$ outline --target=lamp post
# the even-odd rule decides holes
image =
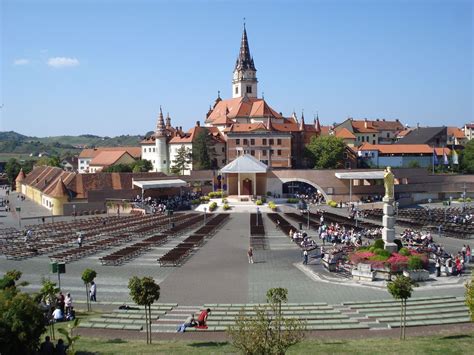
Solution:
[[[396,210],[396,215],[398,219],[399,213],[399,202],[397,201],[395,202]]]
[[[355,223],[355,227],[358,228],[358,211],[359,211],[357,207],[355,207],[354,212]]]
[[[259,208],[257,205],[256,210],[256,225],[258,228],[259,222]]]
[[[204,207],[204,224],[206,224],[206,213],[207,209],[208,208]]]
[[[307,228],[309,231],[310,227],[310,208],[308,204],[307,209]]]
[[[428,200],[429,205],[428,207],[429,217],[430,222],[431,220],[431,204],[432,200],[430,197]]]
[[[74,203],[72,207],[73,207],[73,212],[74,220],[76,220],[76,206]]]

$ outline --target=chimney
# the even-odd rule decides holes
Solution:
[[[368,122],[366,117],[364,120],[364,127],[367,128],[368,126]]]
[[[179,126],[179,131],[182,132],[182,126]]]
[[[196,121],[196,126],[199,127],[200,127],[200,121]]]

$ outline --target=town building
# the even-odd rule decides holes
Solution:
[[[352,118],[349,118],[334,127],[334,131],[346,137],[349,137],[348,132],[354,136],[354,139],[350,136],[355,146],[359,146],[364,143],[377,144],[391,144],[395,142],[398,134],[400,131],[404,130],[404,126],[398,119],[394,120],[388,120],[382,119],[370,120],[366,119],[360,120],[356,120]],[[347,130],[343,133],[339,133],[343,130]]]
[[[362,164],[367,167],[378,168],[383,168],[387,166],[400,168],[415,167],[432,167],[434,160],[433,155],[436,154],[439,163],[443,164],[444,154],[448,157],[451,153],[450,148],[433,148],[426,144],[395,144],[391,145],[381,144],[375,145],[368,143],[363,143],[358,149],[358,154]]]
[[[129,163],[140,159],[142,154],[140,147],[99,147],[93,148],[83,149],[80,154],[78,160],[78,173],[87,173],[99,171],[103,169],[106,166],[114,165],[120,163],[125,163],[125,160],[129,162]],[[120,159],[126,153],[134,159],[131,162],[130,159]],[[90,165],[93,160],[100,155],[102,156],[93,162],[93,171],[91,171]],[[110,158],[112,155],[117,158],[112,163]],[[105,154],[101,154],[108,152],[114,152],[116,153]],[[108,165],[104,165],[104,162],[108,164]],[[106,156],[107,160],[105,161]]]
[[[447,145],[451,147],[461,147],[465,145],[468,141],[468,139],[462,129],[461,129],[457,127],[447,127]]]
[[[440,147],[447,146],[448,142],[448,132],[447,127],[443,126],[444,127],[418,127],[410,131],[402,138],[395,144],[426,144],[432,147]]]
[[[463,128],[463,130],[464,134],[468,141],[474,138],[474,123],[466,123]]]

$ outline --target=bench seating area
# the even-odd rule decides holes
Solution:
[[[461,239],[470,239],[474,234],[474,225],[473,221],[466,223],[456,223],[452,222],[454,216],[460,216],[474,213],[474,208],[470,207],[463,212],[461,208],[455,207],[451,207],[447,208],[411,208],[399,209],[397,217],[397,224],[414,229],[419,229],[430,225],[431,231],[437,233],[438,231],[438,226],[441,226],[441,232],[446,236]],[[381,221],[383,214],[382,208],[366,211],[367,218]]]
[[[277,213],[268,213],[267,215],[272,222],[286,235],[289,236],[290,229],[291,230],[295,231],[298,229],[291,224],[283,217]]]
[[[131,310],[124,310],[116,309],[109,313],[105,313],[98,317],[91,318],[84,322],[80,322],[79,327],[84,328],[110,329],[119,330],[125,330],[140,331],[145,329],[145,312],[142,306],[133,305]],[[155,304],[151,306],[152,320],[157,320],[178,305],[174,304]]]
[[[164,235],[155,235],[147,238],[140,242],[135,243],[130,246],[121,249],[103,257],[99,259],[103,265],[120,265],[129,260],[133,259],[137,257],[148,250],[152,247],[158,246],[165,243],[168,238]]]
[[[464,297],[438,296],[422,298],[412,298],[407,301],[407,320],[406,324],[408,327],[412,326],[435,325],[465,323],[470,321],[468,310],[464,302]],[[391,327],[400,327],[400,302],[393,300],[385,300],[383,301],[357,302],[347,302],[343,304],[363,315],[382,323],[386,323]]]
[[[263,222],[262,214],[258,213],[250,213],[250,246],[255,249],[266,249],[267,245],[267,241],[265,235],[265,230]]]
[[[201,246],[204,242],[205,238],[209,238],[212,237],[220,225],[229,218],[229,214],[219,214],[215,215],[211,215],[206,219],[206,224],[186,239],[157,260],[161,266],[180,266],[184,261],[192,252],[195,248]],[[201,221],[202,216],[199,216],[199,221]],[[207,233],[203,234],[205,230]]]
[[[83,245],[85,246],[91,243],[127,233],[132,235],[143,236],[147,235],[155,227],[164,223],[166,217],[157,215],[130,215],[128,216],[121,216],[93,217],[85,219],[79,219],[66,222],[62,221],[37,225],[29,226],[23,231],[12,230],[11,228],[6,231],[0,230],[0,253],[5,254],[8,259],[23,259],[39,255],[48,254],[55,251],[68,249],[76,245],[78,233],[81,233],[83,237]],[[31,237],[27,238],[23,235],[26,230],[31,230]]]

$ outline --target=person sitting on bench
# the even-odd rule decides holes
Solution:
[[[185,321],[184,323],[179,326],[177,331],[180,332],[185,332],[187,327],[195,327],[199,324],[195,321],[194,314],[191,314]]]
[[[202,311],[199,316],[197,320],[198,324],[198,327],[207,328],[207,324],[206,324],[208,316],[212,309],[208,308],[207,309]]]

